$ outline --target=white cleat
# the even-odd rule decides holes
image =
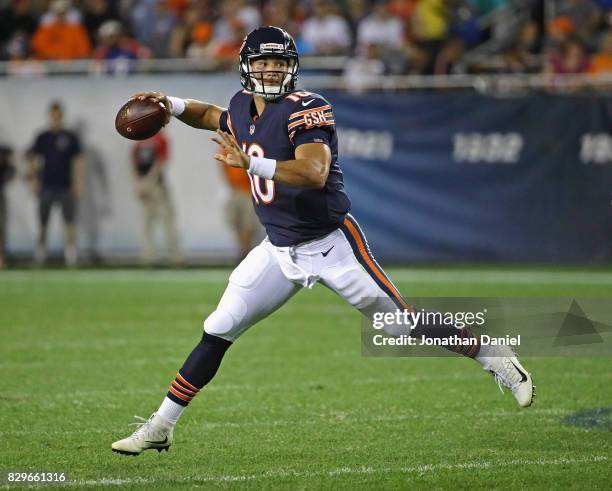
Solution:
[[[516,356],[504,356],[498,357],[488,358],[484,369],[490,372],[494,377],[503,394],[502,386],[509,388],[521,407],[527,407],[531,405],[535,396],[535,388],[530,373],[526,371],[518,360]]]
[[[136,456],[145,450],[152,449],[156,449],[159,453],[163,450],[168,450],[173,440],[173,426],[160,417],[153,413],[148,420],[138,416],[134,416],[141,421],[131,424],[139,426],[137,430],[127,438],[117,441],[112,444],[112,451],[120,454]]]

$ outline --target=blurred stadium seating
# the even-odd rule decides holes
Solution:
[[[545,71],[560,73],[604,72],[610,69],[612,54],[610,43],[610,0],[392,0],[382,1],[350,0],[341,1],[315,0],[290,1],[286,0],[229,0],[224,2],[208,0],[0,0],[0,73],[16,76],[29,76],[58,71],[184,70],[232,69],[244,34],[259,24],[274,24],[285,28],[295,36],[302,56],[326,58],[320,61],[312,61],[312,68],[341,71],[347,58],[367,56],[368,48],[373,47],[387,74],[511,73],[534,73]],[[48,61],[63,61],[59,66]]]

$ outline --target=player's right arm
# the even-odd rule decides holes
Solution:
[[[184,123],[195,128],[215,131],[221,127],[219,121],[221,115],[226,109],[209,103],[192,99],[184,99],[185,105],[185,109],[180,115],[175,117]],[[143,92],[134,95],[132,98],[150,99],[161,104],[165,107],[167,115],[166,125],[172,115],[172,104],[167,95],[160,92]]]

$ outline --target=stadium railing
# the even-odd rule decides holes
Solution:
[[[387,91],[440,89],[469,89],[486,93],[510,93],[535,91],[556,92],[590,91],[607,92],[612,89],[612,73],[564,75],[550,74],[511,74],[498,73],[494,74],[410,75],[386,75],[362,82],[360,90],[382,90]],[[141,74],[177,74],[181,73],[202,74],[219,72],[219,66],[211,60],[171,59],[139,60],[123,68],[112,62],[103,62],[88,60],[81,60],[69,62],[51,61],[42,62],[32,61],[29,71],[27,65],[17,65],[18,68],[25,68],[22,72],[9,62],[0,62],[0,77],[11,79],[63,76],[81,76],[85,75],[94,77],[117,76],[127,76]],[[347,87],[342,72],[348,57],[304,57],[301,63],[303,76],[308,82],[308,86],[320,89],[336,89],[341,90]]]
[[[186,73],[220,71],[220,64],[211,59],[168,58],[170,59],[148,59],[124,61],[120,60],[113,60],[103,61],[87,59],[68,61],[47,61],[29,60],[16,62],[6,61],[0,61],[0,76],[10,76],[15,68],[39,67],[39,73],[45,76],[64,75],[78,75],[89,74],[93,75],[112,74],[121,74],[125,75],[139,73],[165,73],[188,72]],[[343,56],[335,57],[301,57],[301,66],[308,70],[321,70],[341,73],[348,58]],[[126,71],[120,72],[121,67]]]

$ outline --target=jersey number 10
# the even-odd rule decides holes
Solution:
[[[274,180],[264,179],[259,176],[251,174],[247,172],[247,176],[249,177],[252,194],[256,203],[270,204],[275,199],[275,185]],[[264,153],[263,148],[259,145],[255,143],[251,144],[247,150],[245,142],[242,144],[243,150],[247,155],[257,157],[264,158]],[[262,180],[263,182],[263,188],[262,185]]]

